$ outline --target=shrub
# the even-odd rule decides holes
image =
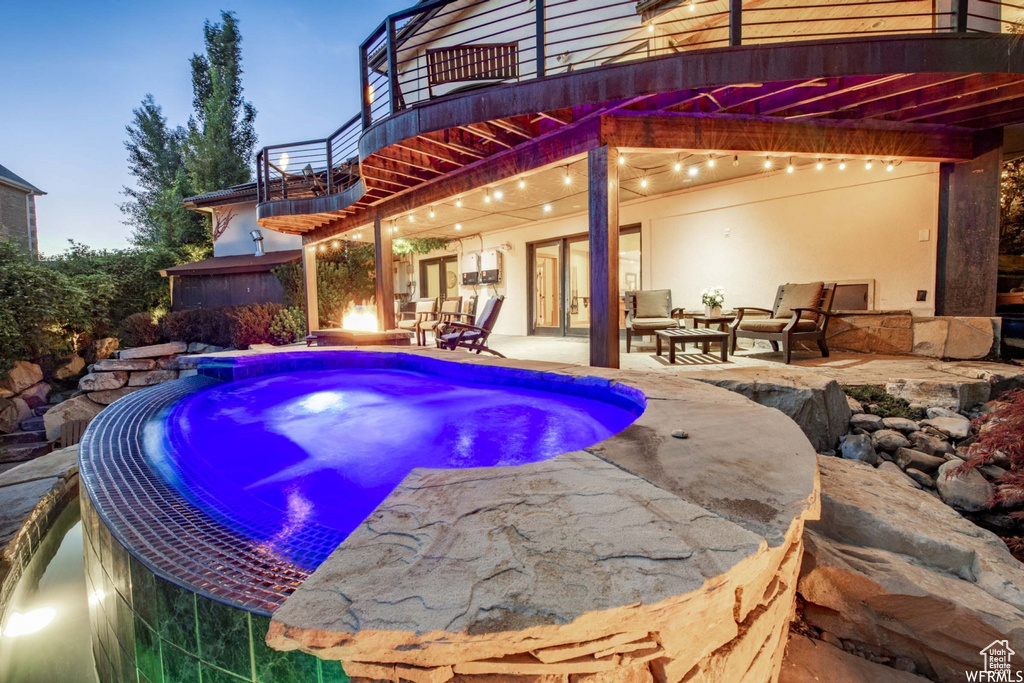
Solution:
[[[0,376],[5,375],[16,360],[38,360],[51,349],[67,346],[62,334],[61,308],[59,304],[68,285],[67,278],[60,276],[54,277],[33,258],[24,252],[12,241],[0,237]]]
[[[303,310],[297,307],[287,307],[280,310],[275,316],[272,322],[270,331],[273,338],[273,343],[279,345],[290,344],[303,339],[306,333],[306,318]]]
[[[256,304],[237,308],[235,314],[236,321],[233,339],[233,346],[238,349],[247,349],[251,344],[265,343],[270,344],[274,343],[271,327],[275,318],[282,309],[280,304],[269,303],[267,304]]]
[[[842,385],[841,387],[845,394],[859,401],[867,411],[880,417],[901,417],[913,420],[920,420],[926,417],[925,412],[917,408],[911,408],[907,400],[889,395],[882,386],[874,385]]]
[[[162,321],[163,336],[169,340],[190,343],[197,342],[225,347],[233,346],[236,321],[233,308],[228,307],[186,310],[168,313]]]
[[[158,343],[160,338],[159,329],[150,312],[139,312],[127,316],[121,323],[118,330],[118,335],[122,346],[127,347],[145,346]]]

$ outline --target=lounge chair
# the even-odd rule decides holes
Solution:
[[[309,191],[313,193],[316,196],[322,196],[327,194],[326,189],[321,182],[319,178],[312,168],[311,164],[307,164],[302,170],[304,179],[309,183]]]
[[[823,357],[829,357],[826,336],[836,284],[816,282],[804,284],[786,284],[779,287],[773,308],[739,307],[735,309],[736,317],[730,326],[730,349],[735,355],[738,338],[760,339],[769,341],[774,351],[778,351],[781,341],[785,364],[790,364],[793,342],[812,341],[817,343]],[[769,314],[768,318],[745,318],[747,311],[757,311]]]
[[[401,312],[401,318],[398,320],[396,325],[398,329],[413,331],[416,333],[417,345],[425,345],[425,335],[420,328],[420,324],[429,320],[435,320],[438,302],[437,298],[423,298],[416,301],[414,312]]]
[[[659,330],[679,328],[679,322],[674,316],[683,310],[679,308],[672,308],[671,299],[671,290],[665,290],[625,291],[625,300],[626,352],[630,353],[632,336],[654,335]]]
[[[418,330],[422,335],[425,343],[427,331],[431,332],[436,337],[440,328],[441,330],[447,322],[455,321],[461,316],[460,309],[461,309],[462,297],[452,297],[444,300],[441,304],[436,318],[420,321]]]
[[[454,350],[460,347],[479,354],[482,350],[504,359],[503,355],[487,347],[487,340],[500,312],[505,296],[499,296],[488,300],[474,325],[455,321],[446,323],[443,333],[435,339],[438,347]]]

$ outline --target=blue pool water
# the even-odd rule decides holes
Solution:
[[[146,439],[160,439],[148,449],[152,465],[194,505],[273,551],[306,566],[315,566],[372,512],[413,468],[460,468],[510,466],[540,461],[599,442],[629,426],[643,410],[641,405],[599,386],[585,396],[556,391],[541,381],[531,388],[470,382],[408,370],[347,368],[343,370],[309,371],[258,377],[205,388],[178,401]],[[293,539],[307,539],[302,548],[294,547]]]

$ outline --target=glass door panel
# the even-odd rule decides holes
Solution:
[[[584,336],[588,336],[590,323],[589,308],[590,298],[589,291],[590,251],[588,238],[582,237],[567,240],[568,262],[566,272],[567,309],[568,317],[567,334]]]
[[[444,293],[445,298],[457,298],[459,295],[459,289],[458,266],[455,258],[446,258],[443,263],[445,272]]]
[[[533,246],[531,293],[532,299],[532,328],[534,334],[562,335],[561,276],[561,241],[557,242]]]
[[[440,295],[439,285],[440,275],[440,262],[425,262],[421,264],[421,298],[434,298]]]
[[[453,256],[440,258],[424,260],[420,262],[420,298],[438,298],[442,299],[459,296],[457,258]]]

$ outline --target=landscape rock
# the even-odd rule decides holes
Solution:
[[[169,356],[157,359],[156,363],[157,369],[168,370],[174,370],[176,371],[181,369],[179,358],[178,356]]]
[[[935,483],[934,479],[923,471],[913,468],[907,468],[905,471],[906,475],[908,476],[924,488],[933,489],[935,488]]]
[[[878,470],[896,473],[900,474],[900,482],[914,488],[920,488],[920,485],[914,480],[905,474],[901,468],[893,462],[889,461],[885,461],[878,465]]]
[[[110,337],[93,340],[86,348],[82,354],[84,361],[88,364],[96,363],[97,361],[110,358],[113,352],[119,348],[119,339]]]
[[[100,391],[116,389],[125,385],[128,380],[128,373],[123,371],[114,371],[110,372],[99,372],[86,375],[79,381],[79,390],[87,392]]]
[[[778,409],[796,422],[817,451],[834,449],[842,435],[846,434],[849,429],[851,411],[845,396],[837,382],[813,373],[789,367],[783,370],[749,367],[689,375],[694,379],[736,392],[762,405]]]
[[[969,362],[939,362],[933,363],[928,367],[942,372],[979,380],[987,381],[991,387],[991,395],[995,397],[1005,392],[1024,387],[1024,367],[1017,365]]]
[[[53,377],[58,380],[70,379],[80,374],[85,369],[86,364],[83,358],[75,354],[66,360],[54,370]]]
[[[804,537],[806,549],[798,589],[805,601],[804,618],[811,625],[857,643],[863,643],[913,660],[919,674],[942,682],[964,681],[964,670],[977,670],[983,665],[979,652],[995,639],[1007,639],[1014,650],[1024,649],[1024,566],[1011,556],[1001,539],[970,522],[928,492],[908,488],[896,478],[903,475],[836,458],[819,458],[822,509],[820,522],[809,522]]]
[[[46,405],[48,396],[50,389],[50,384],[43,382],[39,382],[22,391],[18,396],[27,403],[30,408],[36,408],[43,405]]]
[[[141,389],[143,387],[133,387],[125,386],[119,388],[108,390],[93,392],[88,395],[89,399],[103,406],[109,405],[118,399]]]
[[[890,452],[894,452],[900,448],[905,448],[910,446],[909,440],[897,431],[889,429],[882,429],[872,433],[871,437],[872,443],[876,450],[880,450]]]
[[[937,406],[933,406],[926,409],[927,418],[948,417],[958,417],[959,413],[954,410]]]
[[[178,372],[173,370],[150,370],[152,371],[136,372],[132,373],[128,381],[128,386],[133,387],[140,387],[149,386],[177,379],[178,377]]]
[[[225,347],[218,346],[199,342],[190,342],[187,347],[187,353],[192,354],[214,353],[224,351]]]
[[[882,421],[885,428],[898,431],[909,434],[920,430],[920,428],[916,422],[907,418],[899,417],[887,417]]]
[[[926,473],[930,473],[935,471],[946,462],[945,459],[919,451],[908,448],[899,448],[895,453],[894,458],[894,462],[903,469],[913,468]]]
[[[991,388],[989,383],[985,381],[955,380],[919,380],[901,379],[886,383],[885,388],[887,393],[912,403],[941,407],[953,410],[965,410],[984,403],[990,399]]]
[[[170,342],[168,343],[160,344],[121,350],[118,354],[118,358],[123,359],[150,358],[160,358],[160,357],[183,353],[187,350],[187,344],[184,342]]]
[[[19,409],[11,398],[0,398],[0,433],[12,433],[18,430],[20,422],[19,415]]]
[[[822,634],[822,640],[815,640],[803,635],[791,632],[777,683],[821,683],[826,681],[830,683],[924,683],[928,680],[916,675],[879,664],[843,651],[840,646],[824,641],[826,634]],[[828,634],[837,641],[834,635]]]
[[[936,487],[942,499],[949,505],[960,510],[971,512],[986,510],[992,507],[991,499],[995,489],[984,477],[981,473],[973,469],[956,476],[950,476],[953,470],[963,463],[955,460],[943,463],[939,468],[936,478]]]
[[[851,397],[847,395],[846,397],[847,403],[851,411],[854,415],[864,413],[865,411],[863,406],[860,401]]]
[[[155,369],[156,365],[155,361],[151,359],[103,359],[96,362],[93,370],[102,372],[115,371],[143,371]]]
[[[80,395],[53,407],[43,417],[44,424],[47,434],[47,440],[53,440],[59,438],[61,425],[68,421],[80,419],[91,421],[104,407],[88,398],[88,395]]]
[[[869,432],[876,431],[883,428],[883,419],[876,415],[868,413],[859,413],[852,416],[850,420],[850,426],[855,429],[862,429]]]
[[[961,416],[954,417],[939,417],[926,420],[922,422],[922,426],[929,426],[950,437],[958,440],[963,439],[970,435],[971,427],[970,420]]]
[[[23,361],[15,361],[12,368],[4,379],[0,380],[0,398],[8,398],[18,394],[43,380],[43,374],[39,365]]]
[[[923,431],[919,431],[908,435],[912,448],[930,455],[938,455],[955,453],[955,447],[947,441],[942,438],[934,436]]]
[[[1004,476],[1007,472],[1007,470],[998,466],[992,464],[983,466],[977,468],[979,472],[989,480],[997,480]]]
[[[872,444],[871,436],[851,434],[845,438],[840,447],[841,456],[845,459],[862,461],[872,465],[876,464],[878,460],[878,456]]]

